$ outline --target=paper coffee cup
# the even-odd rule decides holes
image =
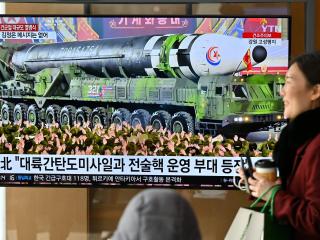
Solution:
[[[268,180],[273,182],[277,180],[277,173],[275,165],[275,162],[267,159],[262,159],[260,160],[259,160],[255,163],[256,173],[260,176],[267,179]]]

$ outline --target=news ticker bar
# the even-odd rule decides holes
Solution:
[[[144,176],[148,175],[159,176],[186,176],[211,177],[215,176],[224,177],[230,177],[237,176],[236,170],[241,164],[241,157],[213,157],[191,156],[129,156],[113,155],[109,156],[95,155],[31,155],[27,154],[23,155],[13,154],[0,154],[0,169],[2,174],[51,174],[92,175],[139,175]],[[253,157],[252,160],[253,163],[260,159],[271,159],[266,157]],[[242,159],[246,162],[246,158]]]

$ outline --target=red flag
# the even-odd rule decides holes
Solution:
[[[99,39],[99,35],[94,31],[88,23],[86,18],[78,18],[78,25],[77,38],[79,41],[86,40],[94,40]]]
[[[251,59],[250,49],[248,49],[243,58],[243,61],[247,68],[247,72],[248,71],[252,70],[252,66]]]
[[[198,27],[195,31],[195,33],[199,34],[208,33],[212,33],[212,27],[211,18],[204,18],[200,25]]]

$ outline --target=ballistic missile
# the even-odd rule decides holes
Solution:
[[[196,81],[202,76],[215,75],[225,75],[240,71],[246,68],[246,64],[243,60],[245,55],[250,51],[248,57],[252,65],[259,63],[265,60],[267,56],[267,50],[262,46],[250,47],[247,40],[231,36],[210,33],[206,34],[178,34],[155,36],[145,36],[70,42],[46,44],[26,44],[12,54],[12,66],[19,72],[34,74],[46,68],[58,68],[64,65],[76,65],[83,69],[86,73],[99,77],[123,77],[154,76],[163,78],[174,77],[184,77]]]

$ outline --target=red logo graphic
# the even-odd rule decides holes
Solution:
[[[217,47],[210,47],[207,52],[206,56],[207,62],[208,60],[209,64],[216,66],[216,65],[220,64],[221,60],[221,56],[219,52],[219,48]]]

